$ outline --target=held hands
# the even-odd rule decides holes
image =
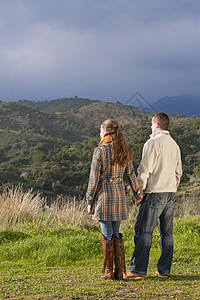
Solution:
[[[139,205],[142,201],[143,197],[139,199],[135,199],[135,205],[138,206],[139,206]]]
[[[137,198],[139,199],[135,198],[135,203],[137,207],[142,201],[144,196],[144,191],[143,193],[142,188],[138,193],[139,198]]]
[[[88,214],[93,214],[93,206],[92,205],[88,205]]]

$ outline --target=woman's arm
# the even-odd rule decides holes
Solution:
[[[126,167],[125,171],[127,175],[129,182],[133,192],[135,200],[135,202],[137,205],[142,201],[144,194],[142,188],[140,186],[135,174],[134,167],[131,161]]]
[[[97,189],[99,182],[101,167],[101,152],[99,148],[97,146],[94,151],[91,166],[89,180],[88,187],[86,195],[86,199],[88,203],[88,205],[93,205],[94,200]]]

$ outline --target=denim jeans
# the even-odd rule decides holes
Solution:
[[[152,240],[152,234],[158,221],[158,226],[160,234],[160,239],[161,255],[158,261],[157,266],[158,272],[163,275],[164,274],[170,274],[171,265],[173,256],[173,212],[175,196],[175,193],[169,192],[164,193],[156,193],[146,194],[142,200],[134,230],[135,236],[134,234],[135,249],[130,262],[130,267],[129,271],[134,274],[145,276],[147,271],[148,264],[149,258],[149,253],[151,248]]]
[[[99,221],[99,224],[101,228],[102,234],[107,240],[111,241],[113,237],[113,234],[117,237],[119,238],[119,229],[121,221]]]

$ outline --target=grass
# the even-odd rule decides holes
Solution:
[[[98,223],[92,221],[86,212],[86,202],[74,199],[64,199],[60,196],[48,207],[46,201],[31,190],[24,192],[22,187],[10,188],[5,187],[0,197],[0,299],[104,299],[197,299],[200,292],[199,285],[200,276],[199,272],[200,258],[199,252],[200,246],[200,225],[198,191],[180,194],[175,207],[174,232],[174,256],[170,279],[155,278],[156,263],[160,254],[159,238],[157,227],[154,233],[147,276],[143,279],[138,281],[127,279],[120,281],[107,281],[100,279],[101,272],[103,265],[103,258],[101,242],[101,235]],[[124,238],[126,259],[128,265],[134,249],[133,230],[138,209],[134,205],[130,208],[129,220],[122,223],[121,230]]]
[[[106,281],[100,279],[103,262],[103,258],[101,246],[101,235],[98,227],[93,226],[89,229],[79,227],[58,229],[34,229],[26,232],[8,231],[4,231],[0,232],[0,299],[182,299],[198,299],[199,291],[199,282],[200,278],[199,269],[200,262],[199,251],[200,243],[199,238],[200,234],[199,217],[193,217],[182,219],[175,219],[174,224],[174,257],[170,279],[161,279],[154,276],[156,264],[160,252],[159,245],[158,231],[156,229],[154,234],[147,277],[141,280],[136,281],[128,279],[121,281]],[[133,250],[133,226],[129,223],[122,223],[122,230],[125,242],[126,262],[128,266]]]
[[[118,281],[105,281],[98,278],[100,274],[98,265],[102,261],[95,259],[77,263],[66,267],[46,267],[41,265],[37,266],[24,266],[18,263],[13,266],[8,264],[3,277],[1,275],[1,295],[2,299],[10,298],[11,299],[198,299],[198,292],[199,276],[190,274],[185,275],[181,274],[172,275],[170,279],[165,280],[156,278],[152,267],[150,268],[148,277],[139,281],[128,280]]]

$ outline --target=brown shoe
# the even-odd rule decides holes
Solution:
[[[137,279],[142,279],[144,276],[139,275],[131,273],[130,271],[127,271],[125,275],[124,273],[124,277],[126,278]]]
[[[107,240],[102,234],[102,245],[104,257],[104,261],[103,274],[105,271],[105,274],[100,277],[103,279],[114,279],[113,266],[114,247],[114,240],[111,241]]]
[[[170,276],[168,275],[164,275],[163,273],[163,275],[158,272],[157,270],[155,273],[155,275],[161,278],[168,278]]]

